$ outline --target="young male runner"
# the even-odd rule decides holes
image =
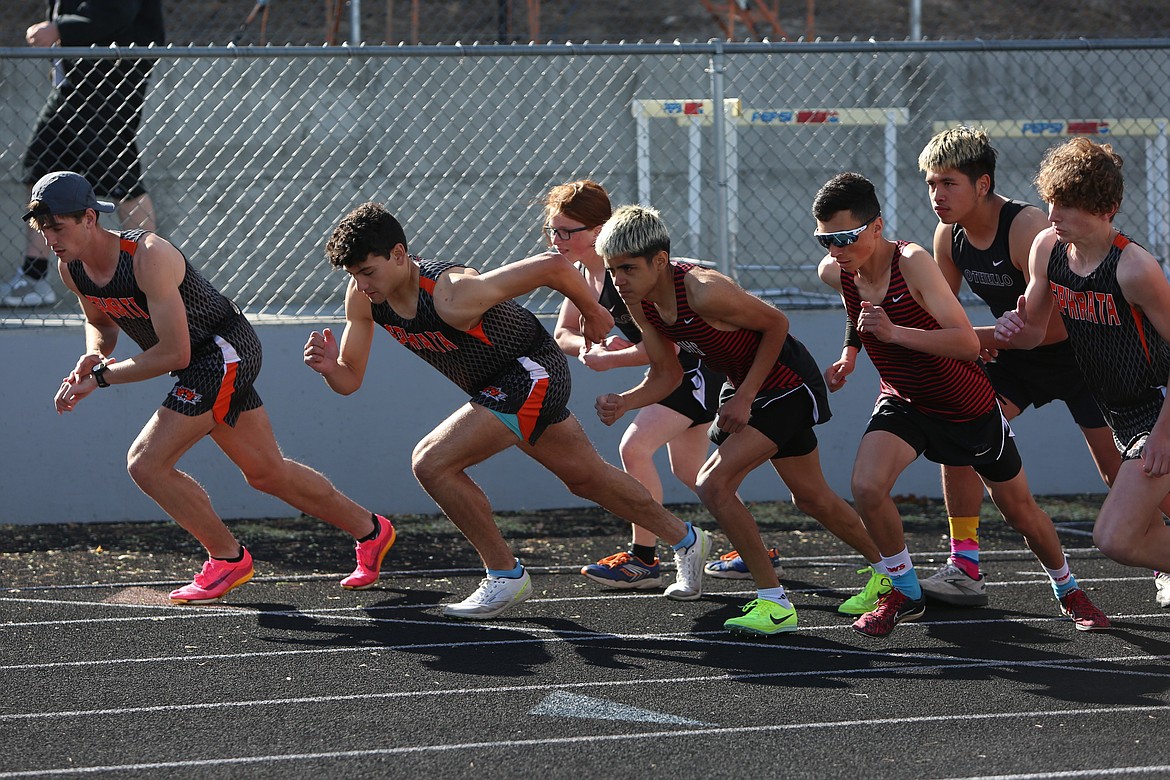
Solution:
[[[100,227],[98,214],[115,211],[114,204],[96,200],[89,182],[74,172],[53,172],[37,181],[24,220],[40,233],[57,258],[63,284],[78,296],[85,318],[86,351],[63,382],[54,400],[58,413],[70,412],[94,390],[171,374],[177,379],[165,400],[135,440],[128,455],[128,471],[140,489],[205,547],[210,557],[192,583],[169,594],[176,603],[201,604],[213,602],[253,577],[253,559],[217,516],[203,487],[175,467],[180,457],[207,435],[239,467],[249,484],[355,536],[358,567],[340,585],[352,589],[367,589],[378,579],[381,562],[396,538],[391,521],[370,513],[339,492],[322,474],[282,456],[253,384],[261,367],[261,345],[253,328],[235,305],[216,290],[172,244],[155,234],[137,230],[115,232]],[[114,360],[113,356],[120,330],[126,333],[143,351]]]
[[[878,402],[859,446],[852,477],[853,496],[860,515],[877,544],[894,587],[872,612],[863,615],[852,625],[857,632],[874,637],[887,636],[898,623],[922,618],[926,606],[904,538],[901,519],[890,493],[898,476],[922,454],[938,463],[973,466],[1008,523],[1021,534],[1050,577],[1056,597],[1080,630],[1108,628],[1109,620],[1091,602],[1072,576],[1052,522],[1032,498],[1009,427],[1003,418],[992,385],[976,360],[980,356],[979,340],[932,257],[919,245],[885,238],[878,199],[872,183],[856,173],[841,173],[821,187],[812,206],[817,241],[829,252],[819,265],[820,279],[840,293],[848,315],[882,380]],[[839,362],[825,372],[831,377],[840,370]]]
[[[343,217],[326,246],[329,263],[351,275],[346,295],[346,326],[340,345],[329,329],[311,334],[304,350],[306,364],[321,374],[333,390],[346,396],[361,387],[375,330],[380,328],[453,381],[472,397],[415,447],[411,466],[421,485],[476,548],[488,573],[468,599],[444,607],[446,617],[491,619],[532,595],[529,575],[508,546],[493,520],[489,500],[465,470],[514,445],[554,473],[573,493],[594,502],[629,522],[635,521],[675,547],[678,574],[663,595],[679,601],[700,598],[703,560],[710,545],[709,535],[668,513],[634,478],[602,460],[567,407],[570,387],[568,364],[552,337],[531,312],[511,300],[544,285],[567,296],[584,316],[583,333],[588,341],[602,341],[614,323],[575,267],[560,254],[550,252],[524,259],[482,274],[459,264],[426,260],[409,254],[402,226],[382,205],[367,202]]]
[[[769,461],[792,493],[795,505],[864,556],[870,565],[859,571],[868,575],[866,587],[839,607],[844,614],[863,614],[890,588],[889,578],[876,569],[880,554],[853,509],[830,489],[823,476],[813,426],[830,418],[824,383],[808,350],[790,334],[787,316],[720,273],[670,258],[670,236],[657,211],[641,206],[623,206],[605,223],[597,240],[597,251],[605,260],[616,288],[642,332],[649,370],[640,385],[621,393],[601,396],[597,402],[598,417],[609,426],[627,411],[660,401],[676,387],[682,372],[675,348],[701,357],[727,376],[711,435],[718,448],[702,467],[695,490],[723,529],[755,581],[758,596],[743,607],[744,614],[724,622],[729,631],[752,634],[773,634],[797,629],[797,614],[780,583],[753,516],[736,494],[741,482],[757,467]]]
[[[1079,363],[1114,435],[1123,461],[1094,525],[1094,542],[1105,555],[1123,564],[1166,572],[1170,567],[1170,533],[1158,508],[1170,490],[1170,415],[1167,410],[1166,389],[1170,371],[1170,285],[1158,260],[1116,228],[1112,223],[1124,197],[1122,159],[1107,145],[1078,137],[1047,151],[1035,180],[1040,196],[1049,206],[1050,228],[1041,233],[1033,245],[1030,261],[1031,281],[1015,309],[1000,316],[994,334],[1003,347],[1029,348],[1042,342],[1051,309],[1058,309]]]
[[[956,296],[964,279],[973,293],[987,304],[995,318],[1012,309],[1028,284],[1028,255],[1034,238],[1049,225],[1042,210],[1004,196],[995,191],[996,152],[984,131],[963,125],[935,134],[918,157],[939,223],[934,234],[934,258]],[[994,339],[994,326],[975,326],[988,373],[1006,419],[1011,420],[1032,405],[1039,407],[1057,398],[1063,401],[1082,433],[1105,485],[1111,484],[1121,463],[1111,433],[1085,382],[1059,317],[1054,311],[1040,346],[1030,351],[998,349]],[[941,472],[951,538],[951,557],[937,572],[920,581],[926,598],[953,605],[980,606],[987,604],[986,582],[979,566],[978,526],[984,488],[973,468],[942,465]]]
[[[581,313],[568,298],[562,304],[553,336],[564,353],[597,372],[624,367],[643,367],[647,364],[641,333],[615,287],[594,244],[603,224],[612,216],[612,204],[603,186],[588,179],[553,186],[545,198],[545,235],[558,252],[577,265],[603,307],[610,312],[620,333],[600,343],[587,342],[581,328]],[[666,448],[672,473],[693,492],[700,467],[706,460],[711,446],[705,430],[716,414],[719,392],[725,379],[696,355],[678,352],[684,373],[682,381],[665,400],[642,408],[624,432],[618,449],[623,468],[642,483],[659,503],[663,498],[663,486],[653,459],[657,451]],[[630,548],[584,566],[580,572],[594,582],[618,589],[642,589],[659,587],[661,582],[655,535],[634,524]],[[705,574],[724,578],[750,577],[737,554],[733,552],[705,565]],[[779,568],[778,553],[774,548],[768,552]]]

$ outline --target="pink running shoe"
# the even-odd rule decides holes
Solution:
[[[1062,612],[1073,620],[1076,629],[1082,631],[1111,629],[1111,623],[1108,617],[1098,608],[1092,602],[1082,589],[1077,588],[1070,591],[1060,599]]]
[[[889,635],[898,623],[919,620],[925,613],[925,598],[913,600],[895,588],[878,598],[876,609],[862,615],[852,624],[852,628],[859,633],[871,637],[884,637]]]
[[[216,602],[230,591],[250,580],[254,573],[252,556],[245,548],[241,548],[244,557],[238,562],[231,562],[210,558],[204,564],[200,573],[195,576],[192,583],[175,590],[169,594],[170,600],[175,603],[199,605]]]
[[[359,542],[355,545],[357,565],[354,571],[340,583],[344,589],[363,590],[372,587],[379,578],[381,564],[385,556],[396,540],[396,531],[391,521],[380,515],[376,515],[376,520],[379,526],[379,535],[368,542]]]

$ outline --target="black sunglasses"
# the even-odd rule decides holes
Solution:
[[[824,233],[814,232],[814,236],[821,245],[828,250],[831,246],[844,247],[849,246],[856,242],[860,236],[880,215],[880,211],[869,219],[859,227],[851,230]]]

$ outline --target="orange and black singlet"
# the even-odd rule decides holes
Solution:
[[[1088,276],[1081,276],[1069,269],[1068,244],[1059,241],[1053,246],[1047,268],[1050,287],[1079,364],[1089,387],[1113,431],[1123,443],[1134,430],[1149,429],[1162,407],[1165,386],[1170,375],[1170,348],[1140,309],[1134,306],[1125,298],[1117,278],[1117,268],[1124,249],[1132,240],[1118,232],[1106,257]]]

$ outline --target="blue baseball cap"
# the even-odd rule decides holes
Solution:
[[[67,171],[58,171],[47,174],[37,181],[32,190],[28,213],[23,214],[22,221],[27,221],[34,217],[75,213],[93,209],[98,212],[108,213],[116,211],[115,203],[97,200],[90,184],[84,177],[76,173]]]

